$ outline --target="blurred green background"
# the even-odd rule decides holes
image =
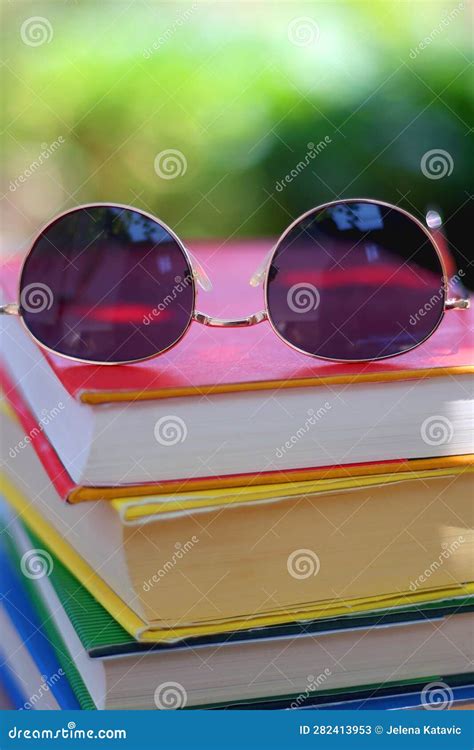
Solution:
[[[3,239],[9,251],[22,247],[44,221],[71,206],[92,201],[117,201],[152,211],[185,238],[277,236],[293,218],[314,205],[340,197],[365,196],[389,200],[421,216],[428,205],[441,207],[461,266],[467,270],[472,242],[472,219],[468,213],[473,167],[472,130],[472,7],[468,2],[396,1],[346,2],[174,2],[89,0],[42,2],[15,1],[2,4],[3,25],[2,176]],[[323,142],[318,153],[308,158],[309,145]],[[431,163],[426,153],[442,150],[441,156]]]

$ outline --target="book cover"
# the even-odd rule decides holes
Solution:
[[[34,695],[25,696],[20,706],[28,710],[33,708],[42,696],[50,692],[61,709],[77,709],[82,707],[68,679],[72,671],[63,669],[64,663],[59,661],[52,641],[43,629],[40,613],[30,600],[19,571],[12,563],[6,545],[0,545],[0,577],[2,597],[2,606],[30,655],[41,677]],[[1,666],[9,673],[11,683],[16,684],[11,664],[7,663]],[[16,701],[22,692],[22,685],[17,685]],[[8,662],[9,655],[5,654],[3,661]],[[5,530],[1,536],[7,537]]]

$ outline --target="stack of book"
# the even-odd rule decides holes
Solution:
[[[229,330],[193,326],[182,345],[155,359],[133,365],[106,367],[76,363],[42,351],[30,338],[19,319],[3,320],[4,460],[1,549],[1,677],[11,699],[17,707],[102,709],[378,707],[449,707],[474,698],[472,627],[474,606],[472,510],[472,313],[452,312],[428,342],[404,356],[369,364],[338,364],[309,359],[287,347],[265,327]],[[213,256],[212,271],[217,289],[209,312],[230,317],[258,309],[257,290],[244,286],[264,251],[256,244],[232,246]],[[5,274],[4,299],[13,299],[19,265],[13,263]],[[205,266],[213,248],[204,248],[197,254]],[[238,269],[229,287],[228,268]]]

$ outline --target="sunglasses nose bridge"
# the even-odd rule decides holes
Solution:
[[[243,318],[231,319],[222,319],[213,317],[197,311],[194,313],[193,318],[196,322],[206,326],[223,328],[232,327],[247,327],[256,325],[268,319],[267,311],[261,310],[254,314]]]

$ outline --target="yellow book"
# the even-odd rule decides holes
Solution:
[[[472,530],[472,466],[466,466],[360,481],[349,487],[345,481],[301,487],[293,494],[286,489],[283,496],[245,504],[221,502],[204,513],[199,510],[124,524],[116,504],[98,501],[70,506],[60,500],[32,446],[27,444],[8,467],[3,490],[9,503],[106,608],[137,640],[170,641],[192,635],[227,632],[299,620],[307,620],[462,595],[472,592],[473,535]],[[23,435],[17,422],[8,418],[3,434],[7,445],[17,444]]]

